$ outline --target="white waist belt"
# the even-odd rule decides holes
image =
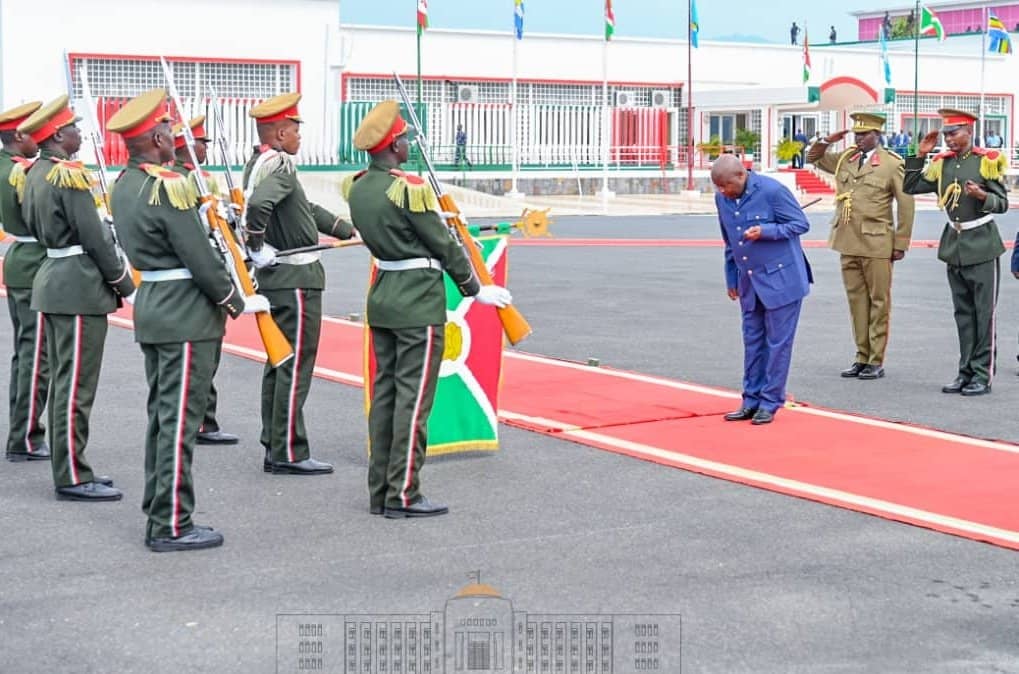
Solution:
[[[38,243],[38,239],[32,236],[23,236],[11,235],[14,240],[21,243]]]
[[[989,214],[974,220],[959,222],[953,222],[949,224],[958,232],[975,228],[991,222],[993,218],[993,215]]]
[[[382,271],[402,271],[416,269],[432,269],[441,270],[444,268],[439,260],[432,258],[419,257],[393,261],[385,260],[376,260],[375,265]]]
[[[47,258],[66,258],[85,254],[84,248],[80,245],[74,245],[62,248],[47,248]]]
[[[289,265],[304,265],[311,264],[320,260],[321,258],[321,252],[312,252],[310,253],[301,253],[284,256],[277,258],[277,263]]]
[[[192,272],[186,268],[172,268],[174,269],[152,270],[139,271],[142,282],[156,282],[192,279]]]

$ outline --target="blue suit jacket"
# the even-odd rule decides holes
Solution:
[[[790,191],[775,179],[749,172],[742,198],[737,201],[716,193],[715,200],[725,247],[725,272],[727,288],[737,288],[743,311],[753,311],[758,297],[766,309],[774,309],[801,299],[809,293],[809,285],[813,280],[810,268],[802,249],[799,236],[809,230],[809,224],[803,211]],[[763,227],[760,239],[753,241],[742,238],[746,229],[756,225]]]

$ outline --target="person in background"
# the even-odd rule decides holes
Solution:
[[[798,36],[800,29],[794,20],[790,28],[790,32],[791,44],[794,45],[798,44]]]
[[[806,149],[809,143],[809,138],[804,133],[802,129],[798,129],[792,140],[802,143],[799,153],[793,157],[793,168],[803,168],[805,164]]]
[[[830,27],[829,40],[831,44],[835,44],[837,41],[837,33],[835,28],[832,24]]]

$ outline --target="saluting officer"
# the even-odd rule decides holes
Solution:
[[[110,227],[100,219],[91,189],[94,179],[82,163],[70,159],[79,149],[81,142],[76,116],[68,106],[68,95],[63,95],[38,109],[17,127],[18,132],[30,134],[41,147],[41,154],[27,174],[22,214],[29,231],[48,249],[34,281],[31,308],[41,313],[45,326],[51,377],[48,405],[53,474],[58,499],[104,501],[122,499],[121,491],[112,487],[112,479],[95,475],[85,458],[90,416],[100,372],[108,326],[107,314],[114,312],[135,289],[126,264],[116,248]]]
[[[262,385],[262,425],[261,442],[266,451],[263,467],[266,472],[305,475],[332,473],[333,465],[312,459],[304,421],[303,408],[311,383],[319,342],[325,272],[318,252],[276,258],[274,251],[318,244],[319,232],[344,239],[352,238],[352,226],[332,213],[308,200],[299,179],[293,157],[300,148],[300,117],[297,106],[301,94],[289,93],[274,97],[252,108],[249,113],[256,121],[261,144],[245,166],[244,185],[246,198],[245,227],[260,292],[270,300],[272,316],[293,346],[294,357],[278,367],[265,366]]]
[[[195,195],[186,178],[161,166],[174,158],[174,143],[166,110],[166,92],[157,88],[132,99],[108,121],[108,129],[122,135],[129,154],[128,166],[117,179],[111,203],[126,253],[143,280],[134,302],[135,338],[144,353],[146,377],[149,385],[148,420],[145,447],[145,490],[142,507],[148,518],[144,542],[154,551],[194,550],[222,545],[222,534],[193,522],[194,492],[191,470],[193,447],[206,405],[216,355],[223,335],[226,316],[235,317],[244,311],[267,310],[267,301],[262,297],[241,298],[220,258],[209,244],[207,230],[195,208]]]
[[[220,427],[216,415],[218,395],[213,379],[220,363],[222,351],[221,339],[215,354],[207,406],[197,437],[197,444],[236,444],[240,441],[237,435],[223,431]],[[193,166],[183,133],[183,124],[177,124],[173,126],[175,157],[172,170],[188,178],[190,185],[197,190],[194,174],[200,168]],[[206,119],[204,115],[199,115],[188,122],[195,141],[194,149],[197,161],[202,165],[207,161],[207,145],[211,142],[204,125]],[[218,184],[212,175],[202,169],[206,183],[214,195],[221,196]]]
[[[16,131],[19,124],[41,107],[42,102],[34,101],[0,113],[0,140],[4,144],[0,154],[0,222],[15,242],[10,245],[4,257],[3,272],[14,342],[11,360],[9,421],[6,456],[9,461],[46,460],[50,458],[42,415],[48,391],[49,375],[45,347],[44,318],[31,309],[31,293],[35,276],[46,255],[46,250],[30,233],[21,214],[21,205],[27,170],[38,151],[37,145],[30,135]]]
[[[975,147],[971,139],[976,116],[968,112],[946,108],[938,111],[944,120],[940,131],[930,131],[919,143],[917,156],[906,158],[904,188],[911,194],[936,193],[949,218],[938,246],[938,258],[946,263],[960,345],[958,373],[955,380],[942,388],[943,392],[972,396],[990,393],[995,366],[995,309],[1000,279],[1000,255],[1006,250],[992,214],[1006,212],[1008,208],[1007,191],[1003,183],[1008,160],[1000,151]],[[933,157],[925,170],[924,160],[937,144],[939,133],[943,134],[947,150]]]
[[[914,198],[903,190],[904,165],[899,156],[881,146],[880,140],[885,124],[885,117],[876,113],[852,113],[854,145],[840,152],[826,152],[828,146],[843,139],[849,131],[839,131],[813,144],[807,154],[807,161],[835,176],[838,205],[829,238],[830,247],[841,254],[842,276],[849,304],[853,333],[857,349],[854,363],[840,375],[869,381],[885,375],[883,366],[889,331],[893,263],[902,259],[909,248],[914,217]],[[897,208],[897,219],[893,210],[893,201]]]
[[[370,455],[368,478],[370,512],[392,518],[435,516],[448,512],[448,506],[428,500],[421,492],[419,476],[427,448],[427,420],[432,407],[444,346],[446,303],[443,269],[449,274],[462,294],[485,304],[503,307],[513,302],[509,291],[497,285],[480,286],[468,259],[437,213],[437,198],[426,181],[398,170],[409,154],[408,126],[393,99],[378,104],[362,121],[354,137],[355,148],[368,151],[372,158],[369,168],[344,182],[343,193],[350,205],[351,219],[377,263],[378,272],[368,292],[366,319],[371,331],[377,368],[369,415]]]

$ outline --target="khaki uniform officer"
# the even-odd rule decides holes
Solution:
[[[145,490],[141,506],[147,517],[145,541],[152,551],[194,550],[222,545],[222,534],[192,522],[195,497],[191,471],[193,446],[206,406],[215,359],[223,336],[226,316],[235,317],[252,305],[238,294],[219,255],[209,245],[207,230],[195,208],[195,195],[186,178],[161,166],[173,159],[173,139],[166,113],[166,93],[157,88],[132,99],[108,121],[108,129],[122,136],[130,158],[126,168],[117,179],[111,205],[125,250],[134,267],[141,273],[142,282],[134,302],[135,338],[143,351],[149,392],[147,405],[148,421],[145,442]]]
[[[865,380],[884,377],[883,365],[889,332],[893,262],[902,259],[909,248],[914,217],[914,199],[903,190],[903,159],[879,145],[885,122],[884,116],[870,113],[853,113],[853,131],[855,144],[840,152],[826,152],[829,145],[842,139],[849,131],[835,133],[812,145],[807,154],[807,161],[835,176],[838,204],[829,239],[830,247],[841,254],[841,269],[849,305],[856,350],[855,362],[840,375]]]
[[[21,209],[26,173],[39,149],[30,135],[17,132],[16,127],[41,106],[42,102],[31,102],[0,113],[0,140],[4,144],[0,154],[0,222],[15,242],[9,246],[3,262],[3,277],[7,292],[7,301],[12,323],[14,343],[11,359],[9,420],[6,456],[10,461],[47,460],[51,457],[45,439],[45,426],[42,419],[49,383],[48,365],[45,350],[45,331],[43,318],[31,309],[31,293],[35,276],[46,255],[46,250],[30,233],[22,217]]]
[[[266,472],[305,475],[332,473],[332,465],[312,459],[304,421],[303,407],[310,388],[319,342],[325,272],[317,252],[276,258],[273,251],[318,244],[319,232],[344,239],[352,238],[353,230],[350,224],[308,200],[298,177],[293,157],[300,148],[300,118],[297,107],[301,94],[289,93],[270,99],[251,109],[249,114],[255,119],[261,143],[245,167],[244,184],[246,199],[245,225],[248,235],[248,244],[260,291],[271,303],[273,317],[294,348],[294,357],[278,367],[265,366],[262,387],[262,425],[261,442],[267,451],[263,467]]]
[[[65,94],[40,108],[17,127],[19,132],[28,133],[41,147],[41,155],[27,174],[22,214],[31,235],[47,248],[47,255],[34,279],[31,306],[44,319],[51,378],[48,405],[53,474],[58,498],[72,500],[119,500],[123,495],[108,478],[96,477],[84,456],[89,434],[89,419],[99,377],[108,327],[107,314],[114,312],[135,289],[124,260],[116,249],[110,228],[100,219],[91,189],[93,178],[83,164],[69,159],[80,149],[80,134],[75,124],[78,119],[68,106],[68,98]]]
[[[218,396],[214,382],[210,381],[210,388],[207,407],[197,437],[197,444],[236,444],[240,441],[237,435],[223,431],[220,427],[216,415]],[[182,123],[173,126],[175,154],[175,161],[170,169],[187,178],[193,189],[197,190],[194,174],[199,169],[192,164],[190,155],[185,143]],[[203,114],[188,122],[195,141],[195,154],[200,165],[207,161],[207,146],[211,141],[206,132],[204,124],[206,119]],[[212,175],[203,170],[203,176],[211,192],[217,196],[221,194],[216,181]],[[222,341],[216,352],[212,373],[213,377],[218,369],[222,352]]]
[[[449,274],[463,295],[488,305],[505,306],[513,301],[508,290],[494,285],[480,286],[468,259],[437,213],[436,195],[422,179],[401,172],[398,167],[409,158],[408,125],[400,116],[399,105],[392,100],[379,103],[364,119],[354,135],[354,146],[371,154],[371,167],[344,183],[343,192],[350,205],[351,219],[377,263],[378,273],[368,292],[367,314],[377,366],[369,417],[371,456],[368,477],[370,512],[392,518],[419,517],[445,514],[449,507],[429,500],[420,492],[419,476],[427,445],[427,421],[433,402],[444,346],[446,303],[443,269]]]
[[[995,354],[995,310],[1000,278],[1000,255],[1006,250],[992,214],[1008,211],[1007,189],[1003,183],[1009,160],[1000,151],[975,147],[972,142],[972,131],[976,116],[968,112],[945,108],[938,111],[943,117],[942,132],[947,150],[933,157],[925,170],[924,160],[937,144],[939,131],[931,131],[919,143],[917,156],[906,158],[905,188],[910,194],[936,193],[948,219],[938,245],[938,258],[946,263],[960,347],[958,373],[955,380],[942,388],[943,392],[972,396],[990,393]]]

